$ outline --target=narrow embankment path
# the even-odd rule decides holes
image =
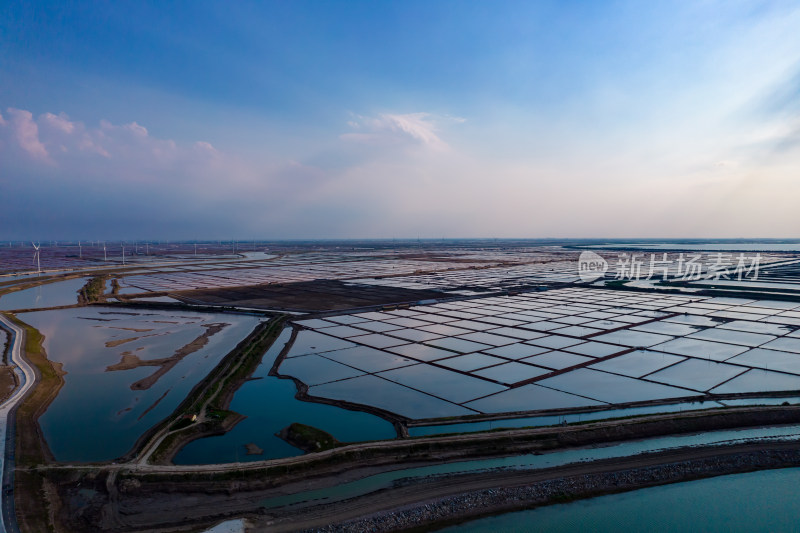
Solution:
[[[18,532],[14,513],[13,475],[15,456],[14,450],[15,438],[14,425],[16,408],[35,383],[36,375],[34,369],[22,355],[22,347],[25,339],[23,330],[4,315],[0,313],[0,325],[11,333],[9,356],[9,364],[13,366],[19,382],[19,386],[0,406],[0,479],[2,479],[2,489],[0,496],[0,532]]]

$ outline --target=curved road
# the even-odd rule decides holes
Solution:
[[[12,322],[4,315],[0,313],[0,326],[10,332],[9,364],[14,367],[14,371],[20,383],[11,396],[0,405],[0,460],[0,479],[2,479],[2,490],[0,494],[0,532],[19,532],[14,514],[13,473],[14,469],[14,446],[15,440],[14,425],[16,408],[35,382],[35,372],[32,366],[23,358],[21,350],[24,340],[24,330]]]

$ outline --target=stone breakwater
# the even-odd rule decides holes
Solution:
[[[457,522],[464,519],[517,510],[634,489],[705,478],[720,475],[781,467],[800,466],[800,450],[763,450],[755,452],[682,461],[667,464],[609,472],[577,475],[535,482],[524,486],[504,487],[475,491],[439,499],[389,512],[379,513],[356,520],[307,531],[330,532],[383,532]]]

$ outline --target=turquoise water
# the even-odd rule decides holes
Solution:
[[[10,293],[0,297],[0,310],[31,309],[71,305],[77,304],[77,293],[87,282],[89,278],[80,278],[66,281],[52,283]]]
[[[794,468],[732,475],[645,489],[512,513],[481,519],[440,530],[444,532],[467,532],[476,533],[545,531],[549,533],[588,531],[600,533],[648,531],[725,533],[730,532],[787,532],[800,530],[800,500],[797,496],[797,488],[800,484],[800,469]]]
[[[295,421],[325,430],[342,442],[389,439],[397,436],[392,424],[382,418],[362,412],[348,410],[329,405],[300,401],[295,399],[296,388],[293,381],[267,376],[272,364],[289,339],[291,330],[287,327],[264,357],[262,363],[255,371],[253,377],[260,378],[245,383],[234,396],[230,409],[248,417],[224,435],[205,438],[190,443],[181,450],[172,461],[176,464],[204,464],[259,460],[300,455],[302,451],[290,445],[274,434]],[[265,452],[261,455],[246,455],[244,445],[248,443],[254,443]]]
[[[643,453],[693,446],[734,444],[774,440],[800,440],[800,426],[777,426],[764,428],[729,430],[663,437],[582,448],[574,448],[535,455],[525,455],[465,461],[402,469],[381,473],[337,486],[266,499],[260,503],[267,508],[301,504],[323,500],[329,503],[392,487],[396,481],[411,478],[420,478],[445,474],[479,472],[500,469],[541,469],[594,460],[637,455]]]

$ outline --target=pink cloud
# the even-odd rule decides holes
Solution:
[[[205,152],[216,154],[218,153],[216,149],[209,143],[204,141],[197,141],[194,145],[196,149]]]
[[[69,121],[68,117],[63,113],[56,115],[48,112],[41,115],[40,120],[51,127],[67,134],[71,134],[75,129],[75,124]]]
[[[103,147],[93,141],[90,135],[84,134],[80,141],[78,142],[78,146],[79,150],[84,151],[93,152],[110,159],[111,155]]]
[[[8,108],[7,111],[10,116],[11,124],[15,136],[19,144],[27,153],[35,158],[45,161],[50,161],[49,155],[45,147],[39,139],[39,133],[37,124],[33,120],[32,113],[26,110],[21,110],[13,108]]]
[[[46,162],[54,169],[46,173],[47,179],[58,180],[57,176],[69,176],[73,179],[87,182],[114,182],[119,185],[157,183],[163,186],[171,184],[177,187],[188,184],[223,182],[232,167],[241,165],[233,158],[220,152],[206,141],[185,143],[151,136],[146,128],[135,121],[118,125],[105,120],[94,126],[70,119],[66,114],[42,113],[35,119],[30,111],[10,108],[0,124],[0,159],[7,163],[6,168],[30,168],[32,159]]]

